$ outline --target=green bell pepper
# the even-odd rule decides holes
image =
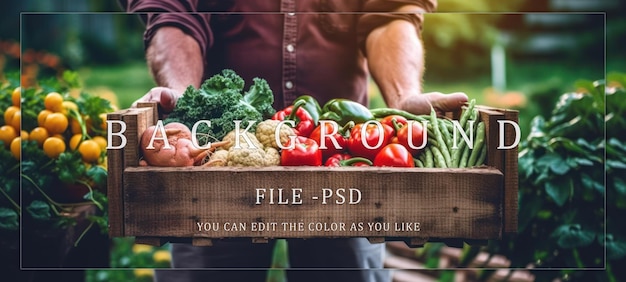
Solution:
[[[357,124],[370,120],[374,120],[374,117],[368,108],[361,104],[347,99],[337,98],[331,100],[326,103],[322,109],[322,114],[320,117],[321,120],[333,120],[337,122],[340,126],[345,126],[348,122],[352,121]]]
[[[319,104],[315,98],[309,95],[302,95],[300,96],[293,101],[294,106],[297,102],[301,100],[305,102],[301,107],[307,111],[311,117],[315,126],[317,126],[319,121],[322,110]]]

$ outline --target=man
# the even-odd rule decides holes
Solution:
[[[424,52],[420,37],[424,13],[435,10],[436,0],[372,0],[368,1],[312,0],[253,1],[237,0],[169,0],[165,1],[143,0],[121,0],[123,7],[130,12],[140,12],[146,24],[145,41],[147,62],[158,85],[142,97],[140,101],[159,101],[164,113],[172,111],[176,100],[190,84],[197,88],[208,77],[226,68],[232,69],[248,82],[254,77],[261,77],[267,80],[275,95],[274,108],[279,109],[285,107],[301,94],[313,95],[321,104],[340,96],[368,105],[367,80],[370,74],[380,89],[387,106],[418,113],[429,113],[432,106],[439,111],[459,109],[468,100],[465,94],[422,93],[421,80],[424,69]],[[288,281],[389,281],[389,273],[382,271],[382,255],[384,244],[371,244],[364,238],[289,240],[290,264],[294,269],[309,268],[323,269],[338,268],[352,271],[335,271],[330,273],[294,271],[288,273]],[[248,241],[222,240],[211,247],[201,248],[183,244],[172,244],[173,266],[179,268],[266,268],[270,266],[272,244],[252,244]],[[264,281],[265,271],[212,272],[168,271],[157,273],[157,280],[186,281]]]

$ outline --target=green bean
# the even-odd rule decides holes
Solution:
[[[428,116],[426,115],[416,115],[403,110],[391,108],[378,108],[374,109],[370,109],[370,111],[375,118],[383,118],[387,116],[394,115],[398,115],[406,118],[409,120],[415,120],[419,121],[428,120]]]
[[[459,121],[461,125],[462,128],[465,128],[465,125],[467,121],[471,116],[472,113],[473,115],[473,111],[476,102],[475,99],[471,99],[468,106],[465,110],[461,116]]]
[[[480,153],[480,151],[484,145],[485,126],[484,122],[479,122],[477,129],[475,141],[474,146],[468,161],[468,165],[472,165],[475,164]]]
[[[432,150],[434,158],[435,166],[441,168],[446,168],[448,167],[446,163],[445,158],[442,153],[439,149],[439,147],[432,147]]]
[[[424,152],[425,154],[425,161],[424,163],[425,167],[429,168],[433,168],[434,166],[434,157],[430,146],[426,147],[426,148]]]
[[[429,137],[427,140],[428,144],[432,146],[439,146],[439,142],[438,144],[437,140],[434,139]]]
[[[464,168],[467,167],[468,159],[470,152],[469,146],[466,146],[463,148],[463,152],[460,158],[458,167],[460,168]]]
[[[449,152],[446,147],[445,144],[446,144],[444,140],[443,139],[442,134],[440,130],[435,111],[431,107],[431,121],[433,124],[433,129],[435,137],[440,146],[437,146],[443,156],[445,163],[446,167],[449,167],[451,163],[451,158]]]
[[[475,164],[473,165],[478,166],[483,165],[485,161],[487,153],[487,146],[482,146],[481,152]]]
[[[452,142],[451,137],[449,132],[449,128],[445,125],[447,123],[443,120],[445,119],[438,119],[440,128],[443,134],[444,140],[448,150],[452,147]]]
[[[418,167],[423,168],[424,166],[424,165],[421,160],[420,160],[417,158],[412,159],[414,160],[414,163],[416,167]]]

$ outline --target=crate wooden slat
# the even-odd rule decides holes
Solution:
[[[466,169],[462,168],[446,169],[410,169],[369,167],[365,168],[287,167],[241,168],[212,168],[194,167],[172,168],[138,167],[141,156],[138,144],[139,137],[148,126],[156,123],[155,104],[144,104],[145,108],[124,110],[109,114],[108,119],[125,121],[127,127],[125,134],[128,143],[122,150],[109,149],[109,207],[110,237],[135,236],[138,241],[158,245],[168,241],[189,242],[195,245],[211,245],[214,239],[238,237],[249,238],[254,242],[265,242],[270,238],[367,237],[370,241],[403,240],[411,245],[420,245],[428,240],[475,241],[501,238],[503,232],[515,231],[517,210],[517,178],[517,169],[516,148],[508,150],[496,150],[499,134],[497,121],[503,119],[517,119],[517,113],[478,106],[481,118],[486,123],[488,152],[487,167]],[[348,197],[349,188],[360,189],[361,201],[357,204],[322,204],[323,188],[335,189],[344,188]],[[302,205],[268,205],[270,188],[284,188],[284,197],[292,201],[291,188],[301,188]],[[331,223],[344,223],[344,229],[325,231],[309,231],[309,223],[332,227]],[[395,224],[419,222],[420,231],[396,230]],[[256,198],[255,188],[267,188],[263,204],[255,204]],[[368,223],[389,224],[390,231],[368,230]],[[252,231],[253,225],[271,227],[272,221],[276,223],[273,231]],[[244,224],[236,231],[227,231],[224,224]],[[364,223],[363,230],[350,230],[352,223]],[[506,144],[510,144],[512,135],[506,134]],[[218,225],[218,230],[207,229],[214,223]],[[458,113],[451,113],[448,117],[458,117]],[[300,232],[300,223],[305,224]]]

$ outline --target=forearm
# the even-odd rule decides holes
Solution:
[[[389,107],[402,108],[401,104],[407,95],[422,93],[422,77],[424,70],[424,52],[422,44],[415,26],[407,21],[401,20],[396,20],[387,24],[372,31],[367,38],[366,43],[366,49],[368,58],[368,67],[373,78],[380,89],[385,101]]]
[[[152,39],[146,52],[147,63],[158,86],[168,87],[182,93],[190,85],[198,88],[201,83],[204,71],[204,64],[201,51],[199,45],[196,40],[179,29],[178,27],[160,27]]]

